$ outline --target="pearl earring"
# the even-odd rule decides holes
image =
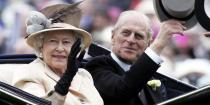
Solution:
[[[41,52],[39,55],[40,58],[43,58],[43,54]]]

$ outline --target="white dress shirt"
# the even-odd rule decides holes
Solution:
[[[163,61],[157,53],[156,55],[156,51],[155,53],[149,46],[145,51],[145,52],[155,63],[160,64],[163,62]],[[111,51],[111,56],[120,66],[122,68],[126,71],[128,71],[130,69],[131,65],[132,64],[128,64],[123,62],[112,52]]]

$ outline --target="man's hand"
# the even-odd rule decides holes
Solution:
[[[161,24],[160,30],[156,38],[152,44],[151,45],[151,49],[157,53],[158,54],[160,54],[163,49],[168,43],[169,42],[171,37],[173,37],[171,36],[175,34],[179,34],[183,35],[184,30],[186,30],[186,27],[183,25],[185,22],[173,20],[167,20],[169,21],[165,21],[162,23]]]
[[[77,56],[81,49],[80,44],[81,46],[81,39],[79,38],[73,45],[71,49],[71,51],[68,57],[68,60],[67,69],[63,75],[60,79],[55,86],[55,91],[60,94],[64,96],[68,93],[68,90],[71,84],[71,82],[76,73],[77,73],[79,65],[79,61],[77,60]]]

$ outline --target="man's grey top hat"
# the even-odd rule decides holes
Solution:
[[[210,4],[210,0],[195,0],[195,14],[196,16],[198,21],[203,28],[209,31],[210,31],[210,9],[209,11],[210,7],[209,9]]]
[[[194,11],[194,8],[195,0],[153,0],[155,11],[157,15],[157,16],[161,22],[167,20],[172,19],[181,20],[179,21],[184,21],[186,22],[185,26],[189,29],[196,25],[197,21]]]

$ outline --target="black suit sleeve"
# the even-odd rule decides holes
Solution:
[[[93,77],[95,85],[102,97],[106,99],[106,98],[110,100],[118,100],[130,98],[137,95],[141,90],[147,82],[156,71],[158,69],[159,65],[158,65],[144,53],[130,69],[129,71],[124,73],[120,73],[119,69],[120,69],[119,65],[109,57],[101,56],[103,57],[98,57],[94,59],[87,63],[86,68],[90,72]],[[121,72],[123,72],[122,69]]]

